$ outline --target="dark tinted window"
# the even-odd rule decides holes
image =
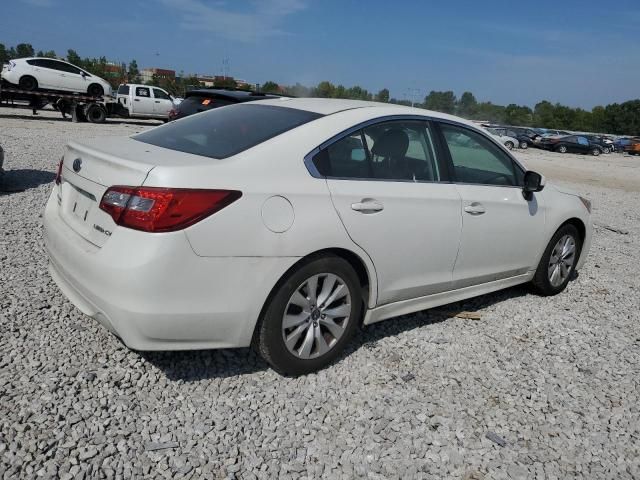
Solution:
[[[120,85],[117,92],[118,94],[127,95],[129,94],[129,86],[127,85]]]
[[[490,140],[483,135],[468,129],[446,124],[442,124],[441,128],[451,155],[455,173],[456,181],[464,183],[490,185],[514,186],[519,184],[519,180],[516,174],[516,166],[509,156]]]
[[[154,96],[155,98],[160,99],[170,99],[170,97],[163,91],[159,89],[155,88],[153,90]]]
[[[143,97],[150,97],[150,89],[145,87],[136,87],[135,92],[136,96]]]
[[[31,59],[33,60],[29,60],[25,61],[30,65],[35,66],[40,66],[40,60],[38,59]]]
[[[38,65],[45,68],[61,71],[65,71],[61,68],[62,63],[54,60],[48,59],[40,59]]]
[[[227,158],[248,149],[269,139],[320,117],[317,113],[283,107],[240,104],[223,108],[215,109],[203,114],[192,116],[140,134],[132,137],[136,140],[169,149],[214,158]]]
[[[79,68],[75,67],[72,65],[62,62],[56,62],[57,64],[57,69],[68,73],[80,74],[81,70]]]

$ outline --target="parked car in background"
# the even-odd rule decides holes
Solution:
[[[586,134],[581,136],[585,137],[590,143],[598,145],[602,147],[603,153],[608,154],[613,150],[613,146],[611,141],[606,141],[604,137],[593,135]]]
[[[504,145],[507,149],[511,150],[514,148],[518,148],[520,144],[519,140],[517,138],[507,135],[504,129],[498,129],[490,127],[486,129],[496,140]]]
[[[49,269],[60,290],[84,313],[94,318],[136,350],[183,350],[253,346],[277,371],[295,376],[323,368],[339,357],[359,327],[528,282],[542,295],[556,295],[565,289],[575,270],[585,263],[592,237],[591,202],[545,180],[540,174],[528,170],[488,134],[466,120],[426,110],[380,103],[332,99],[286,98],[257,101],[218,108],[128,137],[107,137],[70,142],[64,154],[44,214],[44,242],[50,258]]]
[[[585,136],[568,135],[570,136],[565,136],[543,137],[541,143],[543,148],[560,153],[577,153],[590,154],[597,156],[604,152],[603,147],[595,143],[590,142]]]
[[[630,142],[624,147],[624,151],[625,153],[629,153],[631,155],[640,155],[640,138],[633,138],[635,139],[630,139]]]
[[[526,149],[530,147],[535,147],[537,146],[536,142],[542,137],[537,133],[530,129],[518,127],[491,127],[495,130],[503,134],[516,139],[518,143],[518,147],[521,149]]]
[[[159,87],[139,84],[121,84],[118,88],[116,96],[117,102],[128,111],[128,116],[132,118],[148,118],[168,121],[170,117],[170,112],[175,106],[171,95],[165,90]]]
[[[56,59],[34,57],[10,60],[2,69],[1,78],[7,82],[27,91],[45,90],[71,92],[86,94],[93,97],[111,96],[112,88],[107,81],[88,72],[70,63]]]
[[[206,88],[193,90],[187,92],[183,101],[178,105],[173,108],[169,115],[169,120],[175,120],[189,116],[193,114],[228,105],[246,102],[281,97],[277,95],[251,91],[227,89]]]
[[[544,137],[559,136],[565,136],[570,135],[570,132],[565,131],[561,130],[551,129],[538,129],[542,131],[542,136]]]

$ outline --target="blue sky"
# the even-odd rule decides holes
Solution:
[[[543,99],[586,108],[640,97],[640,2],[636,0],[602,2],[589,0],[515,2],[496,0],[433,1],[371,0],[257,0],[253,1],[179,0],[10,0],[2,8],[0,43],[10,45],[29,41],[35,48],[63,53],[72,47],[82,56],[102,56],[126,62],[135,57],[141,67],[157,66],[196,73],[221,73],[224,57],[229,58],[230,75],[254,82],[273,80],[284,84],[299,82],[310,86],[324,79],[349,86],[358,84],[374,92],[386,86],[396,98],[422,97],[431,90],[472,91],[478,99],[501,104],[514,103],[532,105]]]

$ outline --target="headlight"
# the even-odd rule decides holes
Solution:
[[[591,214],[592,210],[592,205],[591,201],[581,196],[579,196],[579,198],[583,204],[590,214]]]

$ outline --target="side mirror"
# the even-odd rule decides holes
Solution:
[[[524,176],[523,195],[526,200],[531,200],[533,193],[543,190],[545,184],[545,180],[543,176],[537,172],[531,171],[527,171]]]

